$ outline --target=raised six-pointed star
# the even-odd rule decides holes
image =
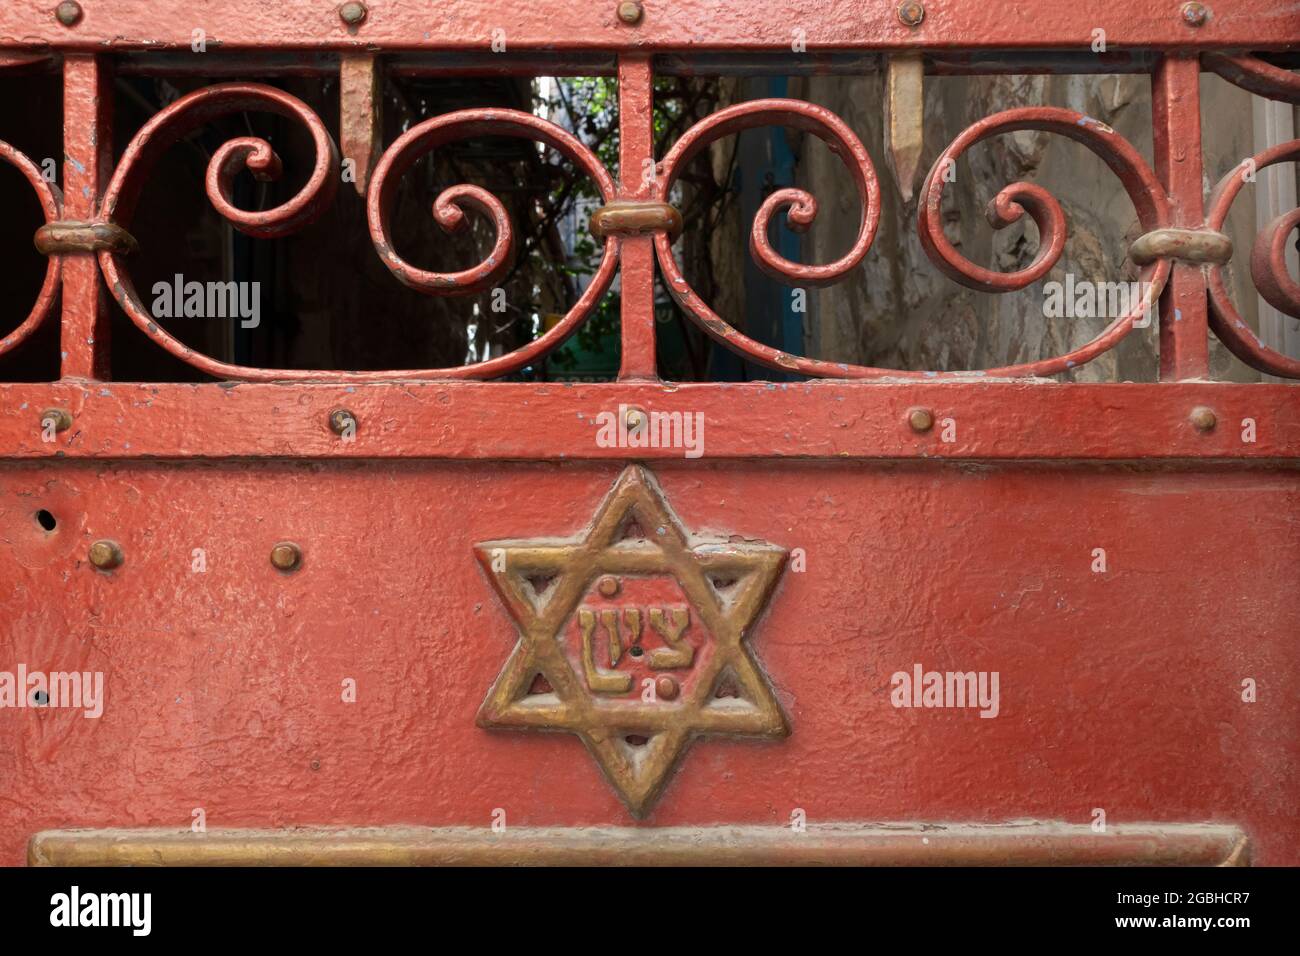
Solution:
[[[640,465],[625,469],[583,533],[571,539],[500,540],[477,544],[474,552],[518,627],[519,640],[479,711],[478,723],[485,728],[571,732],[581,738],[634,816],[643,817],[657,801],[681,755],[697,735],[782,738],[790,732],[783,712],[745,642],[748,628],[763,609],[784,566],[786,550],[767,543],[704,540],[690,537],[669,507],[653,476]]]

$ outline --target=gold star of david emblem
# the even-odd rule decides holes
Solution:
[[[568,732],[579,736],[634,816],[643,817],[657,800],[684,751],[699,736],[778,738],[789,734],[784,714],[745,641],[748,630],[765,605],[785,563],[786,550],[770,544],[692,539],[672,512],[649,472],[633,465],[623,472],[584,533],[577,538],[491,541],[475,546],[475,553],[518,627],[519,640],[478,713],[479,726],[495,729]]]

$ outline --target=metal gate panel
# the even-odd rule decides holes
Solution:
[[[1268,835],[1255,852],[1265,864],[1295,857],[1296,804],[1285,797],[1298,757],[1291,695],[1300,600],[1276,590],[1300,558],[1294,527],[1300,484],[1294,470],[1073,464],[743,462],[653,469],[672,510],[700,541],[759,540],[806,552],[806,571],[785,571],[747,639],[791,726],[786,740],[703,738],[687,748],[652,817],[654,825],[785,824],[796,807],[815,820],[1086,820],[1099,801],[1117,821],[1228,821]],[[29,833],[48,828],[156,825],[207,806],[208,819],[257,828],[324,823],[482,825],[498,807],[517,826],[587,825],[634,820],[575,736],[481,730],[474,719],[519,637],[474,549],[482,541],[579,537],[621,472],[614,464],[388,463],[378,477],[373,464],[269,461],[238,464],[164,462],[70,463],[53,479],[40,463],[5,468],[0,532],[21,566],[8,608],[10,657],[105,673],[113,704],[97,721],[60,711],[18,713],[3,772],[16,784],[7,803],[6,858],[20,860]],[[1001,713],[900,710],[890,705],[891,676],[918,663],[928,669],[1000,672]],[[117,540],[124,562],[110,575],[86,566],[86,540]],[[288,575],[270,567],[270,549],[286,539],[301,547],[302,567]],[[34,530],[29,512],[42,507],[61,517],[52,536]],[[1260,702],[1242,707],[1241,679],[1258,674]],[[1096,546],[1112,556],[1106,575],[1090,570]],[[207,550],[208,573],[193,573],[192,548]],[[354,679],[358,702],[342,703],[340,687]],[[1250,564],[1223,560],[1226,549],[1255,558]]]
[[[228,2],[198,11],[182,0],[13,1],[0,10],[0,70],[49,70],[63,79],[61,189],[23,149],[23,130],[0,130],[0,159],[23,175],[46,220],[34,240],[49,262],[38,298],[0,341],[0,354],[18,350],[46,322],[60,326],[59,380],[0,386],[0,863],[477,862],[1300,863],[1295,634],[1300,633],[1300,394],[1294,384],[1208,382],[1210,334],[1255,371],[1295,380],[1300,362],[1260,342],[1233,305],[1223,272],[1235,260],[1275,309],[1300,313],[1300,293],[1284,259],[1300,212],[1267,223],[1251,250],[1233,250],[1222,228],[1250,173],[1300,158],[1300,140],[1245,157],[1214,186],[1202,162],[1200,80],[1208,72],[1270,99],[1300,103],[1300,16],[1272,0],[1046,3],[1027,15],[996,4],[859,0],[688,0],[585,4]],[[802,189],[778,189],[761,204],[750,239],[757,267],[787,284],[817,286],[847,277],[871,248],[880,214],[878,162],[839,116],[797,99],[741,102],[701,121],[656,156],[651,109],[656,74],[763,71],[796,74],[886,73],[889,91],[880,109],[895,174],[918,173],[916,232],[935,269],[968,288],[996,294],[1026,288],[1059,261],[1069,228],[1058,202],[1035,183],[1007,184],[988,205],[992,229],[1032,218],[1042,244],[1024,270],[997,274],[966,258],[942,228],[947,169],[984,138],[1029,129],[1070,138],[1101,158],[1134,205],[1140,230],[1127,255],[1149,288],[1139,305],[1069,352],[967,372],[862,367],[790,354],[754,340],[691,289],[672,252],[683,223],[671,189],[689,161],[718,138],[777,124],[823,139],[843,161],[863,215],[854,245],[834,263],[793,264],[770,245],[769,224],[812,225],[817,199]],[[395,280],[432,296],[490,290],[517,239],[499,198],[466,183],[432,197],[434,217],[448,232],[482,216],[497,230],[492,255],[456,274],[414,268],[389,235],[397,182],[426,153],[485,132],[538,141],[568,157],[602,196],[590,225],[605,253],[588,291],[552,329],[516,351],[459,368],[349,371],[241,366],[187,347],[145,307],[131,280],[133,210],[160,153],[217,116],[269,110],[300,126],[316,148],[299,193],[271,211],[235,207],[234,179],[280,172],[270,143],[241,136],[213,154],[205,189],[217,212],[241,232],[268,241],[296,231],[335,200],[341,159],[356,161],[374,250]],[[574,134],[528,112],[492,108],[438,115],[383,143],[374,92],[382,75],[605,75],[619,79],[619,169],[607,169]],[[1051,105],[1005,110],[958,133],[920,177],[922,89],[928,75],[1132,72],[1151,77],[1153,160],[1095,118]],[[798,382],[660,382],[654,340],[656,275],[684,314],[718,345]],[[622,294],[619,381],[578,385],[494,381],[538,362],[579,328],[617,276]],[[230,76],[170,103],[115,153],[111,85],[115,76]],[[201,383],[115,381],[108,359],[110,301],[158,348],[212,379]],[[1159,306],[1160,382],[1080,384],[1049,380],[1109,352]],[[103,675],[102,715],[84,715],[4,688],[5,666]],[[289,74],[338,79],[339,141],[310,107],[269,82]],[[646,430],[698,415],[708,437],[698,457],[648,439]]]

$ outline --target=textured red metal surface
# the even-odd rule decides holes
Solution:
[[[703,458],[844,458],[1129,460],[1154,458],[1283,461],[1300,459],[1300,399],[1290,385],[1178,384],[1055,384],[975,381],[937,384],[878,384],[867,390],[853,383],[639,384],[406,383],[399,389],[380,384],[94,384],[0,384],[0,438],[6,457],[56,461],[75,458],[232,457],[523,459],[683,459],[686,449],[666,443],[638,448],[598,442],[602,423],[625,407],[655,414],[700,415]],[[65,408],[74,425],[47,443],[41,435],[44,409]],[[353,440],[345,442],[329,427],[331,411],[348,408],[357,424]],[[919,434],[909,425],[909,410],[929,409],[935,426]],[[1193,427],[1192,413],[1203,406],[1214,413],[1218,424],[1206,432]]]
[[[806,552],[806,570],[787,569],[748,640],[791,724],[784,741],[698,741],[643,824],[788,823],[798,807],[811,823],[841,820],[1002,821],[1035,817],[1088,824],[1099,807],[1111,822],[1224,821],[1247,829],[1259,864],[1300,863],[1294,782],[1300,773],[1294,695],[1300,592],[1291,586],[1300,557],[1300,474],[1292,467],[1249,471],[1198,467],[795,462],[659,463],[653,470],[674,512],[693,533],[759,539]],[[199,808],[211,827],[397,823],[488,827],[497,808],[511,825],[634,823],[579,741],[567,735],[484,731],[474,718],[518,637],[473,549],[478,542],[580,534],[622,470],[620,463],[370,463],[263,462],[208,463],[8,463],[0,472],[0,541],[7,573],[0,599],[4,660],[105,672],[103,717],[37,708],[0,710],[0,861],[18,865],[33,831],[68,826],[188,826]],[[1000,672],[1000,713],[989,720],[972,711],[892,707],[891,674],[926,669]],[[83,560],[88,540],[119,540],[126,560],[107,575]],[[272,569],[266,555],[281,538],[300,543],[304,564],[289,576]],[[32,521],[40,507],[59,518],[52,534]],[[1258,681],[1258,701],[1242,702],[1244,679]],[[1107,549],[1108,571],[1094,573],[1094,548]],[[206,572],[194,572],[194,548],[206,549]],[[346,679],[356,680],[356,703],[343,702]]]
[[[1294,385],[1206,383],[1209,330],[1253,368],[1300,378],[1300,365],[1255,341],[1226,297],[1221,258],[1203,258],[1244,182],[1240,172],[1300,157],[1296,141],[1246,159],[1204,200],[1199,83],[1205,69],[1265,96],[1294,101],[1295,76],[1242,50],[1300,49],[1300,14],[1272,0],[1218,0],[1204,22],[1189,23],[1178,0],[1137,9],[1125,0],[1015,6],[931,0],[910,27],[891,0],[647,0],[634,23],[616,16],[617,3],[368,2],[365,17],[345,24],[334,2],[86,0],[67,26],[48,3],[17,0],[0,9],[0,67],[28,66],[51,54],[62,71],[65,203],[15,147],[0,150],[36,190],[47,221],[116,237],[117,248],[54,247],[36,306],[0,348],[29,336],[61,294],[61,381],[0,384],[0,702],[6,666],[103,674],[103,714],[12,702],[0,709],[0,863],[19,863],[34,831],[75,827],[188,827],[199,809],[212,828],[390,825],[488,827],[499,810],[515,826],[786,824],[800,811],[812,822],[1049,820],[1238,825],[1250,836],[1256,862],[1300,864],[1300,743],[1294,698],[1299,630],[1300,391]],[[953,246],[941,228],[946,169],[981,139],[1022,130],[1052,131],[1092,149],[1116,175],[1146,233],[1134,258],[1161,304],[1159,385],[1032,382],[1096,358],[1134,330],[1136,311],[1069,353],[979,373],[876,369],[787,354],[748,337],[696,295],[673,258],[672,184],[712,141],[766,124],[812,133],[843,159],[862,218],[852,245],[830,264],[795,264],[774,251],[767,230],[780,213],[798,230],[817,216],[813,189],[774,189],[752,223],[750,251],[763,272],[796,286],[847,277],[871,246],[882,204],[874,162],[848,124],[821,107],[783,98],[738,104],[699,121],[657,156],[652,107],[657,54],[780,56],[799,72],[792,36],[820,57],[913,48],[987,66],[986,51],[1040,58],[1089,48],[1098,27],[1153,80],[1153,165],[1114,131],[1079,113],[1046,105],[1005,111],[968,126],[939,154],[918,202],[918,236],[938,271],[984,293],[1024,289],[1058,263],[1069,229],[1057,200],[1033,182],[1002,186],[987,210],[995,230],[1029,215],[1042,239],[1032,264],[1017,273],[990,272]],[[401,177],[430,152],[459,139],[496,134],[534,140],[567,157],[605,200],[651,217],[607,234],[599,271],[559,324],[517,351],[461,368],[350,372],[236,366],[190,349],[158,324],[132,288],[125,257],[134,206],[162,152],[219,116],[269,110],[307,131],[315,154],[300,192],[275,210],[235,208],[235,176],[278,177],[281,163],[266,140],[238,136],[213,151],[207,195],[224,220],[260,239],[286,235],[322,213],[340,188],[340,153],[319,114],[275,86],[243,80],[202,88],[158,112],[114,162],[110,89],[118,67],[166,75],[166,60],[121,62],[121,53],[204,55],[214,75],[339,74],[343,142],[358,152],[371,241],[395,280],[431,296],[488,289],[508,267],[516,240],[503,202],[465,183],[430,197],[434,219],[449,232],[480,216],[496,230],[489,257],[461,273],[420,270],[395,249],[388,229]],[[432,76],[498,41],[530,63],[617,70],[621,116],[619,170],[609,170],[577,136],[528,112],[486,108],[436,116],[378,143],[376,65],[393,52]],[[840,381],[667,384],[656,379],[655,266],[674,300],[718,343],[770,368]],[[622,381],[588,385],[483,382],[534,364],[586,321],[618,274],[621,295]],[[158,348],[223,381],[195,384],[113,382],[106,337],[110,294]],[[892,683],[913,669],[999,675],[997,713],[900,705]],[[1263,227],[1249,258],[1259,294],[1283,311],[1300,312],[1300,291],[1282,256],[1300,212]],[[699,447],[607,439],[606,426],[692,421]],[[587,647],[607,612],[652,636],[641,662],[605,627],[603,675]]]
[[[1300,104],[1300,77],[1293,72],[1272,65],[1253,56],[1237,54],[1207,53],[1201,56],[1202,65],[1233,83],[1258,95]]]
[[[759,7],[749,0],[643,0],[644,16],[633,25],[617,17],[618,0],[505,4],[492,0],[445,0],[433,10],[401,0],[366,0],[367,16],[359,26],[344,23],[333,0],[281,0],[273,5],[254,0],[233,0],[196,9],[192,0],[81,0],[84,17],[70,29],[57,22],[49,0],[12,0],[0,9],[0,45],[41,44],[88,49],[190,48],[195,28],[226,48],[363,48],[373,43],[390,47],[464,50],[489,47],[492,29],[504,30],[509,44],[520,49],[689,49],[702,43],[733,49],[790,49],[792,27],[805,28],[809,50],[919,46],[941,49],[993,47],[1090,48],[1095,28],[1104,28],[1113,46],[1156,45],[1202,48],[1233,46],[1267,50],[1295,46],[1297,13],[1290,5],[1272,0],[1216,0],[1206,21],[1194,27],[1180,13],[1185,0],[1161,0],[1139,5],[1126,0],[1079,0],[1073,3],[972,3],[967,0],[927,0],[923,22],[913,27],[899,21],[897,0],[767,0]]]

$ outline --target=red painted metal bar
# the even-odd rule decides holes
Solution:
[[[1196,55],[1179,53],[1166,56],[1157,64],[1152,83],[1153,141],[1156,169],[1170,199],[1173,226],[1197,229],[1203,224],[1202,144],[1199,88],[1200,64]],[[1175,260],[1160,300],[1160,376],[1162,380],[1200,379],[1208,376],[1208,303],[1205,277],[1200,265]]]
[[[44,280],[36,301],[25,319],[15,328],[6,331],[0,337],[0,355],[17,348],[42,324],[47,320],[53,308],[60,280],[61,260],[60,256],[50,256],[46,268]],[[45,179],[40,169],[32,159],[6,142],[0,140],[0,162],[14,168],[24,177],[39,201],[46,224],[60,220],[61,205],[55,189]]]
[[[621,296],[621,357],[620,380],[657,378],[654,299],[655,268],[654,240],[652,235],[631,235],[620,238]],[[656,178],[653,131],[653,77],[649,57],[642,54],[620,56],[618,77],[620,140],[619,199],[644,200],[652,195]]]
[[[1254,368],[1280,376],[1300,378],[1300,358],[1285,355],[1267,347],[1247,324],[1233,303],[1220,264],[1213,264],[1208,270],[1210,323],[1215,335],[1242,361]],[[1280,311],[1293,316],[1300,315],[1300,286],[1290,276],[1286,261],[1286,244],[1300,220],[1300,210],[1293,210],[1261,226],[1250,257],[1252,279],[1261,296]],[[1300,139],[1269,148],[1244,161],[1222,178],[1210,196],[1207,223],[1211,230],[1221,230],[1235,199],[1250,177],[1252,181],[1261,170],[1275,163],[1300,161]]]
[[[458,382],[386,384],[175,384],[113,383],[91,389],[68,384],[0,384],[0,445],[6,457],[30,459],[244,458],[475,459],[554,460],[603,459],[682,460],[688,448],[598,442],[602,421],[626,408],[638,408],[651,420],[646,439],[660,432],[659,422],[701,414],[698,450],[702,459],[1105,460],[1300,461],[1300,405],[1294,385],[968,382],[863,384],[846,382],[661,384],[655,383],[540,384]],[[51,444],[41,440],[42,409],[66,408],[74,423]],[[343,442],[330,427],[330,414],[341,407],[358,423],[353,441]],[[912,412],[927,410],[933,426],[917,431]]]
[[[1254,56],[1216,53],[1208,53],[1201,56],[1202,68],[1216,73],[1232,83],[1260,96],[1282,100],[1295,104],[1300,104],[1300,75],[1285,69],[1269,64]]]
[[[492,76],[617,76],[617,54],[611,51],[511,52],[481,51],[444,52],[404,50],[385,56],[385,73],[392,76],[449,77]],[[887,54],[866,50],[806,52],[793,57],[789,51],[717,51],[697,50],[653,54],[652,65],[657,76],[859,76],[882,71]],[[1064,50],[1012,50],[944,51],[926,49],[924,65],[927,75],[960,76],[1006,74],[1150,74],[1160,53],[1147,49],[1094,51]],[[116,75],[233,77],[334,74],[346,52],[323,49],[295,51],[226,51],[198,60],[189,52],[125,52],[115,55]],[[1298,82],[1286,68],[1249,55],[1207,53],[1202,56],[1202,70],[1215,72],[1242,86],[1267,96],[1276,82],[1291,86]],[[0,55],[0,68],[54,63],[54,54]],[[1299,58],[1294,52],[1275,51],[1271,57],[1295,65]]]
[[[767,0],[760,5],[750,0],[642,0],[643,15],[632,24],[618,17],[619,0],[590,0],[586,2],[501,4],[498,0],[446,0],[434,6],[402,0],[365,0],[361,23],[344,22],[339,4],[322,0],[237,0],[199,5],[190,0],[79,0],[80,16],[69,26],[57,20],[52,0],[10,0],[0,8],[0,47],[42,45],[90,50],[191,48],[195,30],[202,30],[210,46],[231,49],[365,48],[470,50],[488,48],[497,29],[512,49],[628,49],[687,50],[704,44],[741,50],[790,48],[793,28],[804,29],[808,50],[922,47],[936,49],[1021,48],[1090,49],[1096,29],[1105,29],[1108,44],[1115,47],[1151,46],[1196,49],[1234,47],[1261,49],[1295,48],[1297,13],[1293,5],[1272,0],[1215,0],[1199,24],[1183,17],[1184,0],[1159,0],[1141,5],[1127,0],[1079,0],[1073,3],[1037,3],[1020,8],[958,0],[925,0],[923,20],[914,26],[900,22],[897,0]]]
[[[64,116],[63,215],[67,220],[88,221],[96,217],[99,200],[112,168],[112,128],[111,67],[101,56],[71,55],[64,62]],[[65,254],[62,269],[62,378],[103,379],[109,376],[109,312],[95,257],[88,252]]]

